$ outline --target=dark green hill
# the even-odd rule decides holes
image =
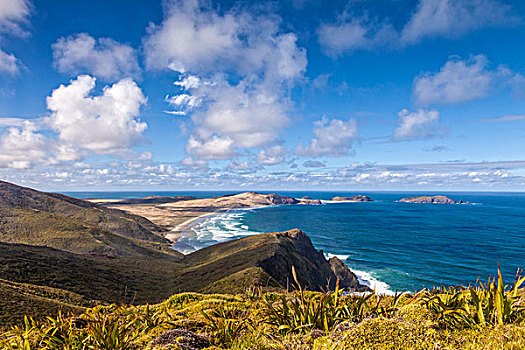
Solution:
[[[74,253],[113,256],[144,256],[171,259],[180,259],[183,255],[174,251],[169,247],[169,241],[162,236],[162,229],[144,218],[117,210],[98,206],[92,203],[57,194],[49,194],[18,186],[4,182],[0,182],[0,242],[17,243],[54,248]]]
[[[59,194],[46,193],[0,181],[0,208],[11,209],[28,209],[46,212],[70,218],[81,220],[85,222],[128,237],[162,243],[168,242],[161,234],[164,230],[150,221],[142,217],[126,213],[120,210],[107,208],[93,203]]]
[[[38,247],[19,244],[10,244],[0,243],[0,278],[8,281],[55,288],[75,293],[84,297],[88,300],[95,300],[106,303],[134,303],[159,302],[172,294],[177,288],[174,276],[180,269],[180,264],[174,261],[140,257],[126,258],[104,258],[75,254],[45,247]]]
[[[325,290],[329,287],[333,290],[337,279],[323,253],[315,249],[307,235],[298,229],[283,232],[260,234],[218,244],[199,250],[186,256],[183,262],[185,268],[179,278],[182,284],[186,284],[191,280],[200,289],[202,285],[217,282],[224,278],[231,279],[231,275],[249,268],[259,268],[265,275],[269,277],[271,282],[275,282],[283,288],[291,287],[293,279],[291,272],[294,265],[300,283],[308,289],[318,291]],[[340,281],[341,287],[365,290],[366,287],[357,288],[353,279],[347,278]],[[356,277],[347,269],[350,275]]]

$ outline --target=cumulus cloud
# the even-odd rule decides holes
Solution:
[[[0,40],[4,34],[10,34],[16,36],[24,36],[27,34],[22,25],[26,23],[29,15],[31,6],[29,0],[9,0],[0,2]],[[20,61],[11,53],[4,52],[0,46],[0,73],[15,75],[19,72],[21,65]]]
[[[489,93],[491,89],[497,86],[504,88],[510,87],[514,89],[519,89],[523,86],[524,78],[522,75],[513,72],[503,65],[499,65],[496,69],[490,69],[488,60],[485,55],[476,55],[464,60],[457,57],[452,58],[436,73],[425,72],[414,79],[413,96],[414,100],[418,105],[441,104],[452,104],[459,103],[486,97]]]
[[[399,126],[394,130],[393,140],[409,140],[425,138],[437,135],[443,131],[443,128],[439,126],[440,114],[437,110],[426,110],[420,109],[414,112],[411,112],[406,109],[402,109],[398,114],[399,120]]]
[[[31,6],[29,0],[8,0],[0,2],[0,33],[10,33],[19,36],[25,35],[26,34],[21,25],[25,23],[30,12]]]
[[[385,45],[389,46],[393,42],[397,35],[393,27],[388,23],[376,24],[378,23],[372,23],[365,18],[348,18],[345,14],[336,24],[322,24],[318,30],[318,40],[326,54],[332,56],[336,56],[356,50],[371,50]]]
[[[229,163],[228,168],[232,169],[233,170],[240,171],[253,170],[257,168],[255,167],[247,161],[240,162],[234,161],[233,161]]]
[[[32,121],[25,121],[21,127],[12,127],[8,129],[5,134],[0,137],[0,168],[28,169],[36,162],[41,162],[52,163],[53,161],[50,151],[50,143],[45,136],[37,132],[37,126]]]
[[[186,150],[193,158],[206,160],[231,158],[237,154],[236,149],[266,147],[277,140],[281,129],[290,123],[288,113],[292,105],[288,97],[289,87],[302,78],[307,62],[305,50],[297,46],[297,37],[292,33],[283,33],[279,30],[280,19],[277,15],[261,13],[255,14],[245,8],[235,7],[221,13],[199,1],[175,1],[167,7],[165,19],[160,25],[153,25],[148,29],[149,34],[144,41],[147,69],[171,69],[182,73],[175,85],[179,90],[177,94],[165,97],[173,109],[166,112],[177,115],[190,114],[193,128]],[[220,144],[219,150],[212,150],[210,145]]]
[[[215,135],[205,140],[198,139],[196,136],[191,135],[186,146],[186,151],[192,158],[196,158],[198,160],[221,160],[228,159],[236,155],[234,148],[234,141],[230,138],[222,138]]]
[[[129,148],[142,140],[142,135],[147,127],[146,123],[142,122],[137,118],[141,107],[147,101],[139,87],[130,79],[125,79],[104,88],[102,94],[97,96],[91,95],[94,88],[96,79],[90,76],[82,75],[71,81],[69,85],[60,85],[47,99],[47,107],[53,113],[46,120],[47,124],[58,134],[58,140],[61,145],[62,160],[68,160],[79,159],[86,151],[98,154],[125,154]]]
[[[19,62],[17,58],[12,54],[7,53],[3,51],[0,48],[0,72],[6,73],[11,75],[15,75],[19,70]]]
[[[5,127],[20,127],[24,125],[27,120],[22,118],[17,118],[3,117],[1,118],[0,119],[0,128]]]
[[[289,102],[281,99],[280,91],[262,83],[255,84],[247,81],[242,81],[235,85],[231,85],[228,81],[220,80],[216,84],[201,88],[199,91],[194,91],[193,95],[207,100],[206,109],[193,113],[192,120],[197,126],[193,132],[206,140],[210,138],[214,133],[234,141],[233,147],[249,148],[265,146],[278,138],[278,132],[290,122],[287,113]]]
[[[257,161],[259,164],[272,165],[279,164],[284,162],[287,151],[283,146],[279,145],[274,146],[267,149],[261,150],[257,155]]]
[[[270,65],[276,73],[283,76],[294,77],[305,69],[306,57],[304,50],[295,46],[296,36],[292,33],[281,34],[278,30],[280,18],[274,15],[254,15],[246,11],[235,8],[221,14],[206,6],[203,1],[193,0],[173,1],[168,7],[164,21],[159,25],[151,25],[148,30],[149,34],[144,43],[147,67],[151,69],[161,69],[168,68],[182,72],[188,71],[209,72],[227,69],[234,69],[244,74],[264,70]]]
[[[442,67],[438,73],[423,73],[414,80],[413,96],[416,103],[420,105],[426,105],[434,103],[450,104],[468,101],[483,97],[487,95],[495,78],[498,73],[489,70],[487,57],[483,55],[477,55],[465,60],[454,58],[450,60]]]
[[[314,123],[313,132],[315,136],[307,146],[298,146],[296,153],[301,156],[308,157],[314,157],[325,156],[336,157],[348,155],[351,149],[353,141],[357,138],[357,127],[356,120],[353,118],[346,121],[335,119],[330,120],[324,116],[321,120]]]
[[[137,55],[134,49],[128,45],[122,44],[109,38],[102,38],[96,39],[85,33],[81,33],[76,35],[60,38],[52,45],[54,62],[55,67],[62,73],[70,73],[75,75],[82,74],[90,74],[105,80],[113,80],[130,77],[137,78],[140,74],[140,69],[138,64]]]
[[[411,44],[416,43],[427,37],[443,37],[450,38],[459,37],[467,33],[484,28],[491,27],[499,27],[517,23],[519,19],[511,13],[511,6],[495,0],[420,0],[415,12],[403,29],[401,35],[401,40],[407,44]]]
[[[459,38],[471,32],[485,28],[496,27],[502,27],[520,23],[521,19],[512,13],[512,7],[497,0],[419,0],[407,23],[398,31],[386,20],[370,20],[365,16],[357,16],[351,13],[348,7],[339,17],[335,23],[322,23],[317,31],[318,40],[326,54],[334,57],[357,50],[372,50],[382,47],[400,48],[418,43],[424,39],[440,37],[451,38]]]

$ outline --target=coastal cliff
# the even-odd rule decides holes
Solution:
[[[194,281],[198,288],[206,288],[199,285],[211,282],[217,285],[225,285],[220,280],[226,278],[229,284],[229,290],[240,287],[238,283],[232,280],[231,275],[247,269],[259,268],[260,270],[273,285],[285,289],[293,287],[292,267],[295,268],[300,284],[310,290],[319,291],[334,288],[338,277],[340,278],[340,286],[350,291],[360,291],[368,289],[355,282],[358,278],[345,266],[340,266],[334,271],[322,252],[315,249],[309,237],[302,231],[295,229],[290,231],[260,234],[217,244],[197,251],[186,256],[182,263],[190,265],[181,276],[181,283],[187,283],[188,276],[199,276],[200,278]],[[217,292],[217,288],[213,288],[213,292]]]

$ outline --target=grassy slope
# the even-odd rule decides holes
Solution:
[[[54,249],[17,244],[0,243],[0,278],[19,283],[57,288],[79,294],[87,299],[101,302],[134,303],[158,302],[175,293],[182,292],[221,292],[240,293],[249,287],[255,285],[265,286],[268,291],[287,287],[287,281],[292,279],[290,266],[295,266],[302,282],[318,290],[325,286],[327,280],[334,278],[327,261],[313,247],[307,236],[296,230],[283,233],[271,233],[248,237],[215,245],[188,255],[181,262],[143,257],[123,257],[111,259],[74,254]],[[312,273],[310,269],[316,269],[316,273]]]
[[[96,225],[104,229],[132,238],[162,243],[168,243],[161,233],[164,230],[143,217],[126,213],[119,210],[107,208],[85,201],[59,194],[46,193],[0,181],[0,208],[13,209],[29,209],[47,212],[57,215],[80,220],[92,225]]]
[[[170,259],[181,259],[183,255],[169,248],[169,242],[161,234],[162,229],[143,217],[128,214],[119,210],[111,209],[95,205],[89,202],[58,194],[45,193],[0,181],[0,242],[19,243],[54,248],[74,253],[116,256],[143,256]]]
[[[138,257],[111,259],[99,258],[69,253],[44,247],[0,243],[0,275],[2,279],[20,283],[26,283],[39,286],[48,286],[74,292],[87,298],[104,302],[132,303],[158,302],[172,294],[176,287],[173,281],[173,276],[179,269],[179,264],[173,261]]]
[[[182,255],[170,249],[167,244],[154,241],[136,239],[116,233],[78,219],[67,217],[49,212],[27,209],[12,209],[0,208],[0,242],[11,243],[18,243],[39,246],[43,246],[80,254],[91,254],[113,256],[146,256],[167,259],[180,259]]]
[[[0,318],[0,325],[7,324],[20,323],[22,319],[22,315],[56,315],[59,310],[66,313],[70,313],[79,314],[85,311],[85,308],[94,306],[96,302],[91,302],[81,295],[60,289],[13,282],[0,279],[0,303],[1,307]]]

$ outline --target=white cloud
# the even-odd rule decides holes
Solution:
[[[19,70],[19,64],[18,60],[13,54],[9,54],[5,52],[0,49],[0,73],[4,72],[11,75],[15,75]]]
[[[52,45],[53,51],[54,64],[59,71],[65,73],[71,73],[75,75],[82,74],[90,74],[105,80],[113,80],[130,77],[136,78],[140,75],[140,71],[135,50],[129,46],[115,41],[109,38],[102,38],[96,39],[85,33],[81,33],[74,36],[69,36],[66,38],[60,38]]]
[[[45,162],[52,163],[53,161],[49,153],[50,149],[50,144],[43,134],[37,133],[37,127],[33,122],[25,121],[21,127],[10,127],[0,139],[0,168],[28,169],[36,162]]]
[[[492,78],[492,73],[487,70],[488,61],[484,55],[477,55],[465,60],[452,59],[445,64],[438,73],[424,73],[415,79],[413,95],[416,102],[421,105],[427,105],[433,103],[455,103],[467,101],[483,97],[487,95],[491,86]]]
[[[47,107],[53,113],[46,120],[47,124],[58,133],[58,140],[61,146],[62,160],[77,160],[86,151],[98,154],[124,154],[134,145],[143,140],[142,133],[148,128],[146,124],[137,119],[141,106],[145,104],[147,100],[138,86],[130,79],[125,79],[104,88],[100,96],[90,96],[95,86],[95,78],[84,75],[72,80],[69,85],[60,85],[47,100]]]
[[[159,25],[152,25],[149,29],[149,35],[144,41],[147,69],[172,69],[183,73],[175,84],[181,91],[175,95],[168,95],[166,100],[174,109],[168,113],[179,115],[190,114],[193,128],[187,149],[193,157],[204,159],[224,159],[237,155],[236,149],[265,147],[276,141],[280,130],[289,124],[288,113],[292,105],[288,97],[289,88],[303,77],[307,62],[305,50],[297,46],[297,37],[292,33],[280,33],[280,18],[274,14],[249,12],[246,8],[235,7],[220,13],[200,1],[187,0],[170,3],[167,8],[165,20]],[[211,150],[209,146],[220,141],[222,147],[219,152],[205,153]]]
[[[413,44],[418,42],[427,37],[445,37],[450,38],[459,37],[467,33],[484,28],[491,27],[499,27],[517,23],[519,19],[511,14],[511,7],[496,0],[420,0],[416,10],[408,22],[403,29],[401,35],[401,40],[407,44]]]
[[[5,32],[16,35],[20,36],[25,34],[24,30],[21,28],[21,24],[25,22],[28,15],[29,15],[31,6],[29,0],[5,0],[0,2],[0,33]]]
[[[435,103],[442,104],[451,104],[469,101],[487,96],[492,88],[497,84],[501,84],[504,87],[520,88],[523,83],[523,77],[519,74],[514,73],[509,69],[503,66],[498,66],[496,70],[490,70],[487,57],[483,55],[475,55],[466,60],[462,60],[458,58],[452,58],[436,73],[425,72],[414,79],[413,98],[418,105],[427,105]]]
[[[387,23],[379,24],[371,23],[365,18],[344,18],[345,16],[335,24],[322,24],[318,30],[319,42],[326,53],[332,56],[337,56],[349,51],[360,50],[371,50],[383,46],[389,46],[393,42],[397,35],[393,27]]]
[[[298,155],[308,157],[315,157],[324,156],[337,157],[347,155],[350,153],[353,141],[357,138],[357,127],[356,120],[353,118],[346,121],[335,119],[328,120],[325,116],[321,120],[314,123],[313,133],[316,137],[311,140],[310,144],[304,147],[299,146],[296,151]]]
[[[407,140],[423,138],[434,136],[442,131],[442,127],[439,127],[440,113],[435,110],[426,110],[420,109],[414,112],[411,112],[406,109],[402,109],[398,114],[399,120],[399,126],[394,130],[393,140]]]
[[[165,101],[176,110],[166,111],[167,113],[177,115],[185,115],[190,112],[195,108],[200,106],[202,102],[202,98],[184,93],[172,96],[166,96]]]
[[[418,43],[424,39],[440,37],[451,38],[459,38],[471,32],[485,28],[514,25],[521,22],[520,18],[512,14],[512,7],[497,0],[419,0],[410,18],[400,31],[396,31],[392,25],[386,20],[369,20],[367,16],[356,16],[351,13],[349,5],[345,11],[341,14],[335,23],[322,23],[317,32],[319,41],[325,53],[333,57],[357,50],[372,50],[380,48],[400,48]]]
[[[210,72],[233,69],[242,74],[249,74],[255,71],[265,71],[267,66],[272,66],[272,73],[276,73],[285,78],[296,78],[304,71],[306,64],[306,55],[304,50],[297,47],[295,34],[279,34],[279,18],[274,15],[254,15],[246,11],[235,8],[220,14],[209,7],[203,1],[193,0],[172,2],[168,7],[165,20],[159,25],[152,25],[148,30],[149,34],[144,43],[147,67],[151,69],[163,69],[168,68],[179,71]]]
[[[27,120],[22,118],[16,118],[4,117],[0,117],[0,128],[5,127],[20,127],[24,125]]]
[[[160,26],[152,25],[148,28],[149,36],[145,41],[146,64],[148,68],[159,69],[169,67],[179,71],[192,70],[202,65],[214,63],[219,57],[226,58],[233,54],[233,49],[240,44],[237,34],[243,24],[239,22],[244,18],[236,18],[232,13],[221,16],[210,11],[208,16],[201,7],[198,1],[176,1],[167,11],[166,17]]]
[[[285,158],[284,158],[287,152],[284,147],[279,145],[274,146],[260,151],[257,156],[257,162],[260,164],[272,165],[277,164],[284,162]]]
[[[233,170],[241,171],[252,170],[256,169],[253,165],[246,161],[242,162],[239,162],[233,161],[229,163],[228,168],[232,169]]]
[[[203,141],[191,135],[186,146],[186,152],[198,160],[215,160],[228,159],[236,155],[234,148],[234,141],[229,138],[221,138],[215,135]]]
[[[195,133],[205,140],[215,134],[234,141],[234,147],[251,148],[264,146],[277,139],[279,131],[289,123],[289,119],[286,113],[288,109],[288,101],[282,99],[278,88],[273,85],[267,85],[263,83],[255,84],[246,81],[242,81],[236,85],[231,85],[226,81],[221,81],[212,86],[204,87],[192,95],[201,98],[206,98],[207,102],[205,110],[195,112],[192,116],[192,120],[197,126]]]
[[[28,33],[22,29],[22,24],[25,24],[29,15],[31,6],[29,0],[7,0],[5,1],[0,1],[0,40],[2,39],[2,35],[6,33],[17,36],[24,36]],[[21,65],[20,61],[11,53],[4,52],[0,46],[0,73],[3,73],[11,75],[15,75],[19,72]]]

